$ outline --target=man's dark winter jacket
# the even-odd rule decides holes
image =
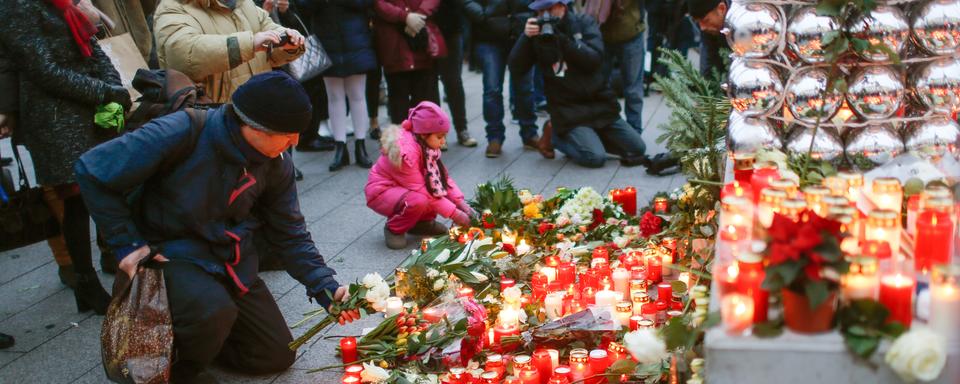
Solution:
[[[509,65],[512,73],[525,73],[531,69],[533,65],[538,65],[544,76],[544,85],[552,124],[559,134],[564,134],[573,128],[579,126],[587,126],[598,129],[608,126],[618,119],[620,108],[614,93],[607,84],[601,70],[601,65],[604,47],[599,27],[592,17],[568,11],[557,27],[557,32],[553,38],[538,36],[532,39],[524,35],[518,40],[510,55]],[[556,63],[563,63],[565,67],[560,77],[558,73]]]
[[[270,159],[255,151],[242,136],[229,105],[208,112],[205,127],[198,134],[194,133],[189,115],[185,112],[179,112],[153,120],[139,129],[98,146],[80,157],[75,168],[83,196],[95,221],[110,246],[121,249],[147,244],[159,247],[162,254],[172,260],[185,260],[199,265],[209,273],[224,276],[235,284],[240,292],[257,280],[258,260],[252,240],[253,231],[261,231],[279,253],[290,275],[307,287],[308,294],[325,305],[329,303],[323,290],[336,290],[338,284],[311,239],[300,211],[294,176],[294,164],[288,155]],[[128,195],[142,185],[139,204],[128,204]]]
[[[471,32],[473,40],[488,42],[506,42],[511,43],[522,35],[527,19],[534,16],[533,10],[529,10],[530,0],[460,0],[468,20],[472,23],[473,28]]]

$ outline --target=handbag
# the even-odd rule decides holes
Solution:
[[[158,252],[156,248],[151,248],[150,254],[138,263],[137,273],[130,280],[125,273],[118,273],[113,288],[113,298],[107,310],[101,331],[101,354],[103,366],[109,380],[119,383],[146,384],[161,384],[169,382],[172,363],[173,339],[172,321],[162,267],[156,266],[156,262],[151,261]]]
[[[297,59],[289,63],[288,69],[291,76],[302,83],[318,76],[333,65],[332,61],[324,49],[315,33],[310,33],[306,40],[305,52]],[[308,30],[299,15],[293,15],[301,25],[304,31]]]
[[[17,147],[15,142],[13,148],[14,155],[19,173],[19,190],[7,190],[12,183],[8,181],[1,183],[3,192],[0,197],[0,252],[18,248],[40,242],[60,234],[60,226],[44,199],[44,193],[41,187],[31,187]]]

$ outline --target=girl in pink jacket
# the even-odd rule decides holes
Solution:
[[[458,225],[468,225],[474,212],[465,201],[462,192],[450,177],[440,158],[441,150],[450,127],[450,120],[438,105],[425,101],[410,110],[407,119],[399,126],[387,127],[381,138],[381,155],[371,170],[365,190],[368,207],[388,218],[384,230],[386,245],[392,249],[401,249],[407,246],[405,234],[409,232],[414,235],[435,236],[447,233],[447,228],[434,220],[438,214],[451,219]]]

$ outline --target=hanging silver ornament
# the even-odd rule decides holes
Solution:
[[[737,111],[732,111],[728,121],[727,144],[730,151],[735,154],[740,154],[755,153],[762,149],[780,149],[782,145],[779,135],[767,119],[746,117]]]
[[[849,30],[854,37],[868,41],[872,45],[883,45],[891,51],[899,55],[904,47],[909,35],[910,28],[902,12],[894,6],[880,5],[873,10],[854,21]],[[880,50],[869,50],[860,53],[866,59],[870,61],[887,61],[892,59],[888,53]]]
[[[958,51],[960,47],[960,0],[932,0],[921,6],[916,8],[912,15],[911,25],[915,42],[930,54],[937,55],[948,55]]]
[[[836,90],[827,93],[828,72],[822,68],[806,68],[795,74],[793,78],[786,88],[786,102],[794,118],[807,123],[813,124],[819,121],[825,123],[836,113],[843,100],[842,93]]]
[[[844,151],[843,146],[837,136],[836,132],[826,127],[821,127],[816,130],[816,137],[813,128],[800,127],[796,127],[791,138],[786,147],[787,151],[792,154],[806,154],[809,152],[812,158],[832,162],[840,159]],[[811,151],[811,139],[814,143]]]
[[[825,34],[839,31],[839,24],[834,17],[816,15],[816,7],[806,7],[798,10],[791,18],[787,28],[786,40],[791,50],[802,60],[810,64],[820,63],[825,60],[824,41]]]
[[[890,118],[900,107],[904,93],[904,87],[899,74],[889,67],[883,66],[867,66],[848,81],[847,100],[850,107],[862,118],[868,120]]]
[[[727,88],[731,103],[735,109],[747,117],[754,117],[765,113],[778,107],[783,90],[783,85],[778,73],[769,65],[741,59],[735,60],[730,69],[728,76]]]
[[[904,146],[902,141],[893,128],[892,124],[873,124],[866,127],[851,130],[847,142],[845,150],[847,158],[853,163],[863,168],[869,163],[873,165],[881,165],[886,163],[903,152]]]
[[[914,97],[931,111],[938,114],[951,114],[960,110],[960,59],[949,57],[944,57],[928,63],[910,74]]]
[[[728,9],[724,21],[724,33],[734,56],[748,58],[757,58],[770,55],[779,45],[783,35],[783,22],[782,13],[778,7],[770,4],[733,2]]]
[[[935,117],[930,120],[914,123],[909,131],[906,143],[906,149],[915,153],[924,158],[935,160],[947,155],[958,156],[958,145],[960,145],[960,126],[954,121],[946,117]]]

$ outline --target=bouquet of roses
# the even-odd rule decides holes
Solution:
[[[360,283],[351,284],[348,288],[349,297],[346,302],[337,302],[331,297],[332,304],[330,310],[319,309],[306,313],[304,318],[291,327],[296,328],[327,312],[327,315],[320,322],[312,326],[309,330],[289,344],[290,350],[296,350],[324,329],[337,321],[342,312],[356,310],[368,314],[381,311],[385,308],[387,299],[390,295],[390,287],[378,273],[366,274]]]

